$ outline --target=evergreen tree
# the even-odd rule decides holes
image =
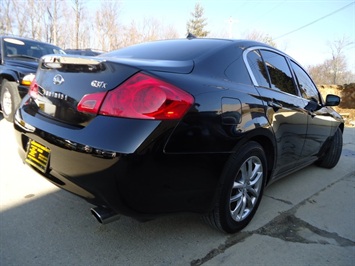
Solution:
[[[192,17],[187,23],[187,34],[190,33],[197,37],[205,37],[210,33],[204,29],[207,24],[206,22],[206,18],[203,18],[204,10],[202,6],[198,3],[196,3],[195,6],[194,12],[190,12]]]

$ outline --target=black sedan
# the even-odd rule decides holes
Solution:
[[[264,44],[252,41],[236,40],[187,38],[152,42],[136,45],[94,57],[83,57],[72,55],[49,55],[43,57],[29,93],[23,100],[16,114],[14,125],[21,158],[41,175],[58,186],[83,198],[95,206],[90,212],[102,223],[112,221],[119,215],[130,216],[140,220],[152,219],[156,216],[176,212],[200,212],[209,224],[228,233],[239,231],[249,223],[258,208],[265,186],[282,177],[313,163],[326,168],[333,168],[341,156],[344,121],[330,106],[337,106],[340,101],[339,96],[329,95],[324,100],[309,76],[297,62],[282,52]]]

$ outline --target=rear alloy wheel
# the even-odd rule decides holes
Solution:
[[[11,122],[13,121],[14,113],[20,102],[20,97],[17,88],[17,83],[15,82],[11,82],[5,79],[4,79],[1,85],[1,108],[5,119]]]
[[[255,142],[250,142],[242,147],[240,151],[232,155],[226,165],[221,178],[221,186],[216,204],[212,212],[205,216],[205,220],[214,227],[228,233],[234,233],[244,228],[252,219],[258,207],[262,197],[266,176],[267,170],[265,154],[261,146]]]
[[[340,158],[342,152],[343,140],[343,136],[342,132],[340,128],[338,128],[333,137],[331,141],[329,149],[325,152],[323,156],[316,162],[316,166],[317,165],[321,167],[330,169],[336,166]]]

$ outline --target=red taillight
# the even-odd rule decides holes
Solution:
[[[184,115],[194,102],[194,98],[189,94],[170,84],[147,75],[140,73],[133,76],[115,89],[108,92],[99,111],[99,114],[110,116],[133,118],[166,120],[167,119],[179,119]],[[82,102],[85,97],[91,96],[86,95],[81,101]]]
[[[101,92],[97,93],[91,94],[84,95],[84,96],[79,103],[77,107],[78,111],[90,113],[97,114],[102,103],[107,93],[108,92]]]
[[[36,79],[33,79],[30,85],[29,92],[30,96],[35,99],[38,97],[38,85],[36,81]]]

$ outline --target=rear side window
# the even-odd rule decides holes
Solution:
[[[291,71],[288,65],[285,57],[279,54],[269,51],[265,50],[261,50],[261,54],[263,58],[270,77],[271,88],[285,92],[290,94],[297,95],[297,91],[294,84],[292,76]]]
[[[308,75],[299,65],[292,61],[291,60],[291,64],[293,69],[295,73],[297,83],[299,88],[301,92],[302,97],[307,99],[310,100],[315,100],[320,103],[319,94],[319,93],[317,89],[312,81]]]
[[[248,63],[253,74],[259,86],[266,87],[270,87],[269,81],[268,74],[266,70],[265,65],[262,58],[259,50],[254,50],[250,52],[249,52],[247,56]]]

